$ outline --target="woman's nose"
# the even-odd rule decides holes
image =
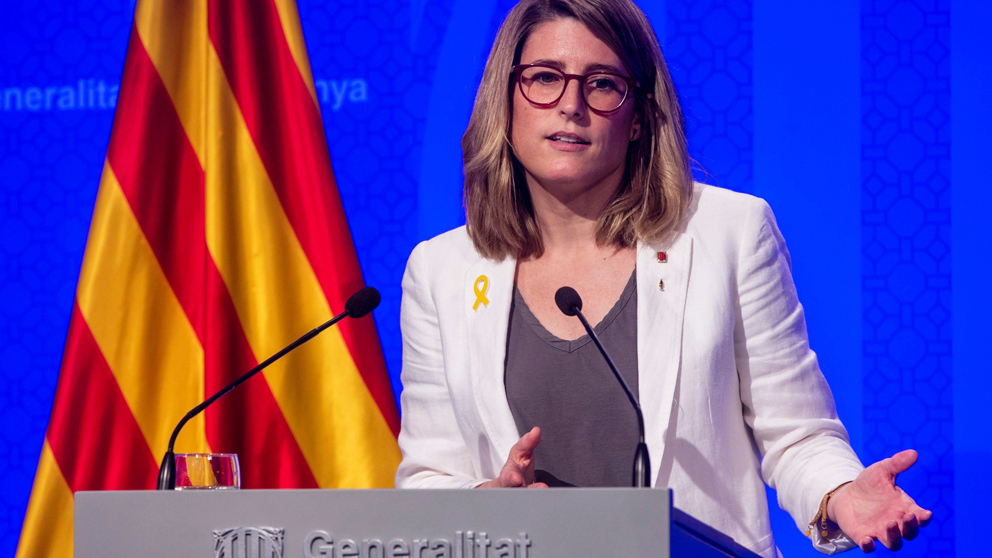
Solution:
[[[559,100],[558,107],[561,112],[569,116],[577,116],[582,114],[586,108],[581,91],[581,81],[576,79],[571,79],[566,84],[565,90],[561,99]]]

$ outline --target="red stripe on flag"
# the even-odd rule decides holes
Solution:
[[[205,244],[205,176],[172,101],[137,32],[133,30],[108,158],[131,208],[205,350],[205,394],[212,394],[256,364],[230,297]],[[266,381],[257,377],[215,404],[206,414],[207,439],[214,451],[238,452],[242,465],[243,483],[246,488],[317,487],[316,481]]]
[[[204,336],[203,305],[206,253],[204,226],[204,173],[166,89],[139,37],[136,27],[132,29],[115,120],[107,155],[110,164],[132,209],[168,280],[198,337],[202,340]]]
[[[266,381],[260,377],[254,377],[206,410],[206,434],[212,449],[218,452],[233,452],[239,455],[242,472],[242,487],[247,488],[319,488],[317,482]],[[211,264],[208,282],[208,293],[211,304],[207,310],[206,389],[207,393],[214,393],[257,364],[237,317],[234,305],[217,269]]]
[[[54,457],[71,490],[114,490],[153,489],[156,483],[158,465],[113,375],[81,313],[78,304],[74,304],[57,391],[47,435]]]
[[[319,112],[293,58],[273,1],[237,2],[210,0],[208,4],[208,23],[210,37],[270,179],[333,311],[340,312],[347,297],[362,286],[361,272],[335,182]],[[381,351],[374,322],[369,319],[343,321],[339,326],[350,353],[381,413],[396,436],[399,429],[399,420]]]

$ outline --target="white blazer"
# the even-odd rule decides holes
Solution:
[[[653,485],[672,487],[675,506],[735,539],[740,544],[767,558],[778,554],[771,532],[763,481],[778,491],[780,504],[803,530],[815,515],[824,494],[858,475],[864,467],[850,447],[847,433],[837,416],[832,395],[809,347],[803,311],[792,280],[790,257],[769,206],[759,198],[697,183],[688,216],[673,239],[658,245],[638,244],[636,257],[638,384],[651,460]],[[418,245],[409,259],[403,283],[401,322],[403,337],[401,461],[396,478],[396,487],[445,488],[472,487],[497,476],[519,436],[505,395],[504,362],[516,260],[493,261],[477,254],[463,226]],[[828,552],[832,537],[822,541],[814,534],[814,544]],[[484,275],[486,303],[476,304]]]

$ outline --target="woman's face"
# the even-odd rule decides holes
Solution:
[[[521,93],[519,87],[514,86],[511,137],[514,153],[524,169],[531,189],[537,184],[557,196],[576,196],[598,187],[616,188],[623,175],[626,153],[630,142],[640,136],[640,123],[636,117],[632,91],[619,110],[605,114],[593,112],[585,105],[580,91],[581,83],[577,80],[571,80],[558,104],[549,108],[542,108],[529,102]],[[556,67],[565,73],[584,75],[598,70],[630,75],[616,54],[582,23],[574,19],[559,19],[541,24],[533,29],[521,52],[520,64],[540,63]]]

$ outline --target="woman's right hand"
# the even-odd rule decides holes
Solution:
[[[478,488],[512,488],[516,487],[537,488],[548,488],[544,482],[535,482],[534,463],[534,450],[540,442],[541,433],[539,427],[535,427],[522,436],[509,452],[509,456],[498,477],[479,485]]]

